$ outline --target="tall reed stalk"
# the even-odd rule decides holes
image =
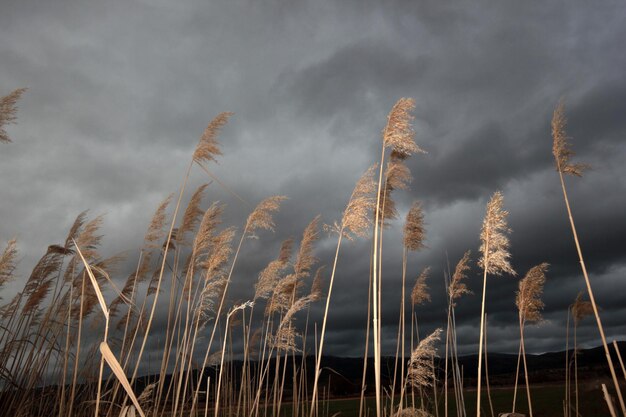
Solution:
[[[553,153],[556,163],[556,168],[558,172],[567,212],[581,268],[585,282],[588,294],[593,310],[612,378],[623,416],[626,417],[626,408],[609,350],[604,331],[587,271],[584,260],[570,205],[564,180],[564,175],[570,175],[581,177],[583,172],[588,166],[584,164],[573,164],[569,162],[570,157],[574,155],[569,143],[565,130],[566,121],[564,113],[564,104],[561,100],[554,111],[551,124],[553,141]]]

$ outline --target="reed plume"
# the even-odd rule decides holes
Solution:
[[[468,288],[464,281],[467,277],[466,273],[470,269],[469,264],[470,257],[471,251],[467,250],[455,267],[455,271],[448,287],[448,296],[455,307],[454,301],[460,297],[465,294],[470,294],[472,293]]]
[[[255,230],[260,229],[268,230],[273,232],[275,225],[272,214],[280,209],[280,204],[288,198],[284,196],[273,196],[268,198],[267,198],[257,205],[253,211],[249,216],[246,223],[245,229],[247,233],[253,233]]]
[[[581,320],[585,317],[593,314],[593,309],[592,305],[590,301],[583,300],[583,291],[579,292],[575,301],[572,305],[571,309],[572,311],[572,315],[574,319],[575,326],[577,326]]]
[[[204,213],[200,207],[203,197],[205,189],[207,188],[209,184],[201,184],[193,194],[184,213],[181,224],[177,230],[176,235],[176,240],[178,244],[185,244],[185,234],[193,231],[197,227],[201,220]]]
[[[86,210],[78,215],[74,221],[69,231],[64,244],[66,251],[70,253],[74,253],[73,248],[72,250],[74,240],[77,239],[80,232],[86,220],[87,212]]]
[[[20,88],[1,98],[0,99],[0,143],[7,143],[12,142],[5,129],[6,125],[15,123],[17,119],[17,103],[18,101],[26,90],[26,88]]]
[[[394,105],[388,116],[388,121],[383,133],[383,140],[384,146],[391,149],[398,158],[404,159],[413,154],[426,152],[416,145],[414,139],[415,133],[412,126],[413,117],[412,113],[415,107],[415,101],[411,98],[401,98]]]
[[[411,301],[414,306],[422,304],[431,301],[431,297],[429,293],[429,288],[426,282],[428,278],[430,271],[430,267],[427,267],[421,272],[416,281],[411,293]]]
[[[411,354],[408,364],[408,370],[406,379],[406,383],[411,386],[416,387],[420,386],[425,387],[432,386],[434,379],[434,371],[432,358],[438,355],[434,344],[439,340],[442,329],[438,328],[426,338],[422,339],[418,345]]]
[[[408,407],[406,408],[402,408],[400,409],[396,412],[392,414],[392,417],[432,417],[432,414],[423,409],[419,409],[414,407]]]
[[[541,298],[545,281],[545,273],[549,265],[543,262],[542,264],[532,267],[525,276],[519,283],[519,288],[516,295],[516,303],[522,322],[538,322],[542,320],[541,310],[543,309],[544,304]]]
[[[340,233],[351,241],[356,237],[366,237],[369,229],[372,223],[371,214],[375,209],[376,203],[375,198],[376,184],[374,180],[375,169],[377,165],[370,166],[357,182],[351,196],[346,208],[343,213],[342,220],[340,225],[336,223],[332,226],[325,226],[325,230]]]
[[[280,274],[286,267],[290,258],[293,245],[293,239],[289,238],[282,243],[278,258],[270,262],[261,272],[256,285],[255,286],[255,291],[254,300],[261,298],[267,298],[273,290],[276,284],[280,279]]]
[[[313,254],[314,245],[319,236],[318,232],[320,216],[318,215],[308,224],[303,233],[303,237],[302,237],[299,250],[294,265],[294,273],[300,278],[308,275],[312,267],[317,261]]]
[[[311,300],[315,302],[322,299],[323,295],[323,277],[322,273],[326,266],[320,266],[317,270],[312,283],[310,293]]]
[[[219,145],[216,138],[222,128],[228,121],[230,117],[234,113],[226,112],[221,113],[212,120],[204,131],[193,154],[193,161],[199,163],[212,161],[217,162],[216,157],[222,155]]]
[[[173,194],[169,194],[159,205],[152,218],[145,236],[144,236],[145,245],[150,248],[157,248],[161,246],[162,241],[165,236],[165,233],[163,229],[166,219],[166,211],[168,206],[173,198]]]
[[[423,242],[425,237],[424,220],[421,203],[419,201],[415,201],[407,214],[404,229],[403,239],[405,248],[412,251],[416,251],[425,247]]]
[[[380,191],[379,201],[381,201],[382,206],[379,212],[379,223],[384,226],[387,226],[386,220],[391,220],[396,219],[398,215],[395,202],[391,197],[391,193],[397,189],[407,189],[409,184],[412,180],[411,174],[403,159],[396,157],[396,153],[392,152],[386,167],[384,184]]]
[[[516,275],[510,264],[509,240],[507,234],[511,232],[507,225],[506,219],[509,213],[502,209],[503,201],[503,197],[501,192],[497,191],[493,195],[487,206],[486,213],[483,223],[480,236],[481,242],[480,251],[482,255],[478,262],[479,266],[486,271],[487,274],[498,275],[505,273],[512,275]]]
[[[564,112],[564,103],[562,99],[558,104],[554,111],[551,123],[553,142],[553,153],[556,163],[556,169],[562,173],[580,177],[584,171],[590,168],[590,166],[586,164],[570,164],[570,157],[574,156],[569,139],[565,132],[566,120]]]
[[[194,256],[201,255],[207,251],[212,243],[213,233],[215,229],[221,222],[220,218],[224,210],[224,206],[215,201],[205,212],[200,223],[199,229],[195,237],[193,245],[193,252]]]
[[[5,249],[0,257],[0,288],[5,284],[12,279],[14,270],[16,266],[15,261],[17,254],[17,239],[10,239]]]

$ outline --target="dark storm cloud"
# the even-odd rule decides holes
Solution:
[[[220,137],[225,155],[209,169],[249,204],[243,204],[214,182],[207,190],[207,200],[221,200],[229,206],[223,224],[241,227],[254,205],[271,194],[289,195],[277,217],[276,233],[259,233],[259,239],[245,241],[228,298],[231,302],[248,299],[259,270],[277,255],[281,240],[293,235],[298,242],[305,226],[319,213],[324,224],[339,219],[357,178],[377,157],[387,112],[399,97],[415,97],[416,142],[429,152],[407,161],[415,178],[410,191],[394,193],[403,217],[413,199],[424,201],[428,248],[409,257],[407,293],[422,268],[431,265],[432,304],[417,307],[422,336],[445,323],[446,314],[443,275],[470,248],[474,263],[467,282],[475,293],[458,302],[459,345],[470,354],[476,345],[482,276],[475,265],[484,206],[495,189],[503,190],[510,217],[513,264],[521,277],[532,266],[544,261],[551,263],[545,294],[547,323],[528,330],[528,350],[539,351],[562,349],[567,307],[584,287],[551,154],[550,119],[555,104],[563,95],[577,159],[595,166],[583,179],[567,179],[571,201],[592,281],[609,337],[625,337],[623,301],[612,288],[623,286],[626,195],[625,173],[626,95],[624,9],[617,5],[580,2],[443,4],[436,1],[348,2],[270,2],[138,1],[130,2],[23,1],[3,3],[0,20],[0,95],[25,85],[30,88],[20,103],[19,124],[9,128],[15,143],[1,147],[0,238],[20,237],[21,277],[50,243],[61,242],[76,214],[90,207],[90,216],[106,212],[104,254],[132,249],[124,269],[131,270],[152,212],[164,197],[178,189],[196,142],[209,120],[223,110],[236,112]],[[366,316],[369,242],[344,243],[338,265],[326,350],[330,354],[360,356]],[[488,278],[490,350],[517,351],[515,299],[518,277]],[[385,232],[383,321],[386,353],[393,353],[400,295],[401,218]],[[321,264],[331,263],[336,237],[321,233],[316,252]],[[579,339],[588,346],[598,344],[597,331],[591,320],[579,328]],[[154,335],[162,341],[167,312],[158,309]],[[188,191],[211,179],[195,168]],[[322,305],[311,308],[312,319],[320,320]],[[150,341],[149,350],[159,352],[158,342]],[[5,290],[18,291],[19,281]]]

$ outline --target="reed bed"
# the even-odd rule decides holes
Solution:
[[[413,123],[414,100],[402,97],[391,109],[382,133],[380,158],[359,178],[339,220],[324,225],[318,215],[303,229],[301,240],[284,240],[277,255],[260,272],[248,300],[231,303],[228,292],[242,261],[239,254],[250,237],[262,239],[276,228],[274,217],[287,198],[273,195],[257,203],[239,229],[222,224],[226,205],[206,202],[212,186],[221,186],[246,208],[252,207],[208,168],[222,155],[218,137],[233,114],[221,113],[204,130],[183,174],[178,192],[165,198],[152,217],[137,255],[136,268],[125,279],[117,268],[123,255],[104,256],[100,253],[102,217],[79,214],[62,242],[50,245],[25,280],[22,290],[0,307],[0,400],[4,415],[73,417],[200,416],[329,417],[330,386],[323,379],[327,330],[333,326],[328,319],[336,280],[341,280],[341,248],[355,239],[371,239],[369,285],[369,297],[364,350],[366,359],[371,345],[373,352],[373,371],[364,359],[359,416],[398,417],[448,416],[453,409],[458,417],[467,417],[464,393],[467,379],[459,365],[455,308],[470,291],[466,282],[473,262],[470,251],[460,254],[455,269],[444,274],[447,305],[441,316],[442,327],[420,339],[419,315],[431,303],[429,266],[423,264],[421,273],[410,270],[408,256],[427,247],[423,205],[416,201],[407,211],[402,232],[401,296],[398,305],[395,357],[389,387],[381,376],[383,338],[395,337],[381,331],[382,302],[390,303],[382,290],[387,277],[383,265],[384,231],[392,226],[400,211],[393,199],[393,193],[408,189],[412,176],[406,163],[410,156],[426,154],[416,143]],[[586,289],[569,308],[566,347],[569,347],[569,323],[572,316],[574,353],[565,360],[566,375],[563,412],[565,417],[579,416],[577,352],[577,326],[587,316],[594,315],[612,375],[613,387],[602,386],[608,414],[626,416],[626,410],[580,247],[563,176],[581,176],[586,165],[569,163],[573,153],[565,133],[564,106],[559,103],[552,118],[553,151]],[[475,322],[479,325],[476,417],[487,414],[481,404],[483,378],[491,401],[486,354],[487,343],[486,308],[488,277],[503,275],[514,276],[504,195],[497,190],[488,201],[480,235],[479,259],[475,260],[483,275],[481,311]],[[519,322],[519,355],[512,410],[516,411],[517,389],[522,364],[529,412],[533,415],[531,392],[524,337],[526,325],[541,322],[542,296],[548,265],[541,262],[520,279],[516,300]],[[18,89],[0,99],[0,143],[12,147],[6,126],[16,122],[18,101],[26,89]],[[15,278],[20,242],[9,238],[0,256],[0,288]],[[327,269],[315,256],[322,229],[336,239],[335,255]],[[167,315],[163,338],[156,339],[154,326],[157,309]],[[190,192],[187,188],[192,175],[209,176],[209,182]],[[366,379],[373,372],[375,385],[369,389],[376,405],[366,406]],[[319,323],[313,320],[309,310],[317,302],[324,313]],[[147,352],[148,346],[160,346],[157,359]],[[625,380],[626,372],[617,344],[614,345]],[[406,290],[407,277],[416,276],[411,292]],[[153,357],[157,371],[146,365]]]

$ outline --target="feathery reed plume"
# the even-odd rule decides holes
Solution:
[[[217,136],[222,127],[228,122],[228,120],[233,113],[227,112],[223,112],[214,118],[208,125],[200,139],[193,155],[193,160],[198,163],[205,161],[216,161],[216,156],[222,155],[219,145],[216,139]]]
[[[214,230],[220,222],[220,218],[224,210],[224,206],[215,201],[206,211],[203,216],[199,229],[195,237],[193,245],[193,254],[202,254],[209,248],[212,242],[213,232]]]
[[[312,254],[315,241],[319,238],[318,230],[320,217],[319,215],[313,219],[305,229],[300,245],[294,266],[294,271],[298,278],[306,276],[309,274],[310,270],[317,261],[317,259]]]
[[[178,229],[176,235],[176,240],[179,244],[183,244],[185,239],[185,234],[194,230],[201,220],[204,213],[200,208],[204,192],[209,184],[203,184],[197,188],[189,202],[185,211],[181,225]]]
[[[68,252],[73,253],[72,246],[73,248],[73,240],[77,239],[80,232],[86,220],[87,211],[85,210],[78,215],[72,225],[69,231],[65,241],[64,247]]]
[[[293,325],[293,321],[295,314],[302,310],[313,301],[311,296],[306,296],[300,298],[293,303],[286,312],[280,323],[272,344],[275,349],[280,350],[297,352],[296,339],[299,335]]]
[[[201,264],[201,268],[205,270],[205,279],[209,279],[215,275],[219,275],[225,271],[222,271],[232,252],[231,242],[234,237],[236,230],[234,227],[230,227],[217,234],[212,240],[212,246],[210,252],[205,261]]]
[[[411,114],[415,107],[415,101],[411,98],[400,98],[393,107],[388,116],[388,121],[383,133],[384,147],[390,147],[398,158],[404,159],[415,153],[426,153],[422,149],[417,146],[414,140],[415,133],[412,127],[412,121],[414,117]]]
[[[1,98],[0,99],[0,143],[7,143],[12,142],[5,129],[6,125],[15,123],[17,119],[17,103],[18,101],[26,90],[26,88],[20,88]]]
[[[336,223],[332,226],[325,225],[324,229],[327,231],[342,232],[344,237],[352,241],[356,237],[366,237],[368,230],[372,223],[371,214],[374,210],[376,205],[375,197],[372,195],[376,190],[376,184],[374,180],[374,176],[377,165],[375,164],[368,168],[355,185],[348,204],[342,215],[341,225]]]
[[[575,301],[572,305],[571,309],[575,324],[576,325],[585,317],[593,314],[593,309],[592,305],[590,301],[583,300],[583,291],[579,292]]]
[[[154,393],[157,386],[159,382],[158,381],[147,385],[143,390],[137,399],[139,403],[143,410],[149,414],[152,408],[154,401]]]
[[[256,285],[255,286],[255,291],[254,300],[261,298],[266,299],[273,290],[280,278],[280,274],[288,264],[290,258],[293,245],[293,239],[289,238],[282,243],[278,258],[270,262],[261,272]]]
[[[0,319],[4,320],[14,315],[17,310],[20,301],[22,297],[22,293],[18,292],[13,298],[10,302],[0,308]]]
[[[272,214],[280,209],[280,204],[288,198],[284,196],[273,196],[268,198],[267,198],[257,205],[253,212],[248,217],[245,228],[246,232],[251,233],[258,229],[274,231],[275,224],[272,217]]]
[[[559,171],[563,173],[581,177],[583,172],[591,167],[586,164],[570,164],[569,159],[575,154],[571,149],[571,145],[565,132],[566,119],[564,113],[564,104],[562,99],[558,104],[554,111],[551,123],[553,140],[553,154],[555,158],[557,171]]]
[[[463,256],[456,266],[455,271],[448,287],[448,294],[453,305],[455,305],[453,301],[459,298],[464,294],[470,294],[472,293],[468,288],[466,284],[462,281],[467,278],[466,272],[470,269],[469,264],[470,257],[471,251],[468,250]]]
[[[549,265],[543,262],[542,264],[532,267],[525,276],[519,283],[519,288],[516,297],[516,304],[518,308],[521,320],[524,322],[538,322],[542,320],[541,310],[544,306],[541,296],[545,282],[545,273]]]
[[[317,270],[312,283],[311,287],[310,296],[313,301],[317,301],[322,299],[323,295],[323,278],[322,273],[326,266],[320,266]]]
[[[432,417],[432,414],[429,413],[425,410],[412,407],[406,407],[408,408],[403,408],[392,414],[392,417]]]
[[[408,371],[406,379],[406,383],[414,387],[425,386],[425,387],[432,386],[434,378],[434,371],[432,359],[437,353],[434,345],[439,340],[442,329],[437,329],[427,337],[423,339],[413,351],[408,364]]]
[[[405,248],[412,251],[416,251],[421,249],[425,246],[423,244],[425,233],[422,208],[420,201],[415,201],[412,205],[406,217],[406,221],[404,227],[404,244]]]
[[[482,254],[478,262],[480,267],[486,270],[487,274],[496,275],[500,275],[503,273],[508,273],[515,276],[516,274],[510,265],[509,240],[507,236],[510,231],[507,225],[506,220],[508,212],[502,209],[503,201],[503,197],[501,192],[497,191],[493,195],[487,206],[486,213],[483,223],[480,236],[481,242],[480,251]]]
[[[392,153],[386,167],[384,184],[380,191],[379,201],[381,201],[382,206],[379,212],[379,222],[384,226],[389,226],[384,220],[392,220],[397,218],[397,211],[395,202],[391,197],[392,192],[397,189],[408,189],[408,184],[413,180],[410,171],[401,158],[397,157],[395,152]]]
[[[81,252],[83,257],[90,262],[94,262],[100,256],[96,250],[102,239],[102,235],[97,234],[103,222],[103,215],[100,215],[92,220],[84,224],[84,226],[73,241],[74,248],[79,247],[81,248]]]
[[[429,288],[426,282],[430,271],[430,267],[426,267],[421,273],[418,277],[412,290],[411,295],[411,301],[414,306],[422,304],[431,301],[431,297],[429,293]]]
[[[169,194],[159,205],[152,218],[144,239],[147,247],[153,248],[157,248],[161,245],[164,235],[163,227],[166,220],[166,210],[173,197],[173,194]]]
[[[15,259],[17,255],[17,239],[10,239],[5,249],[0,257],[0,288],[13,277],[13,272],[16,266],[15,263]]]

